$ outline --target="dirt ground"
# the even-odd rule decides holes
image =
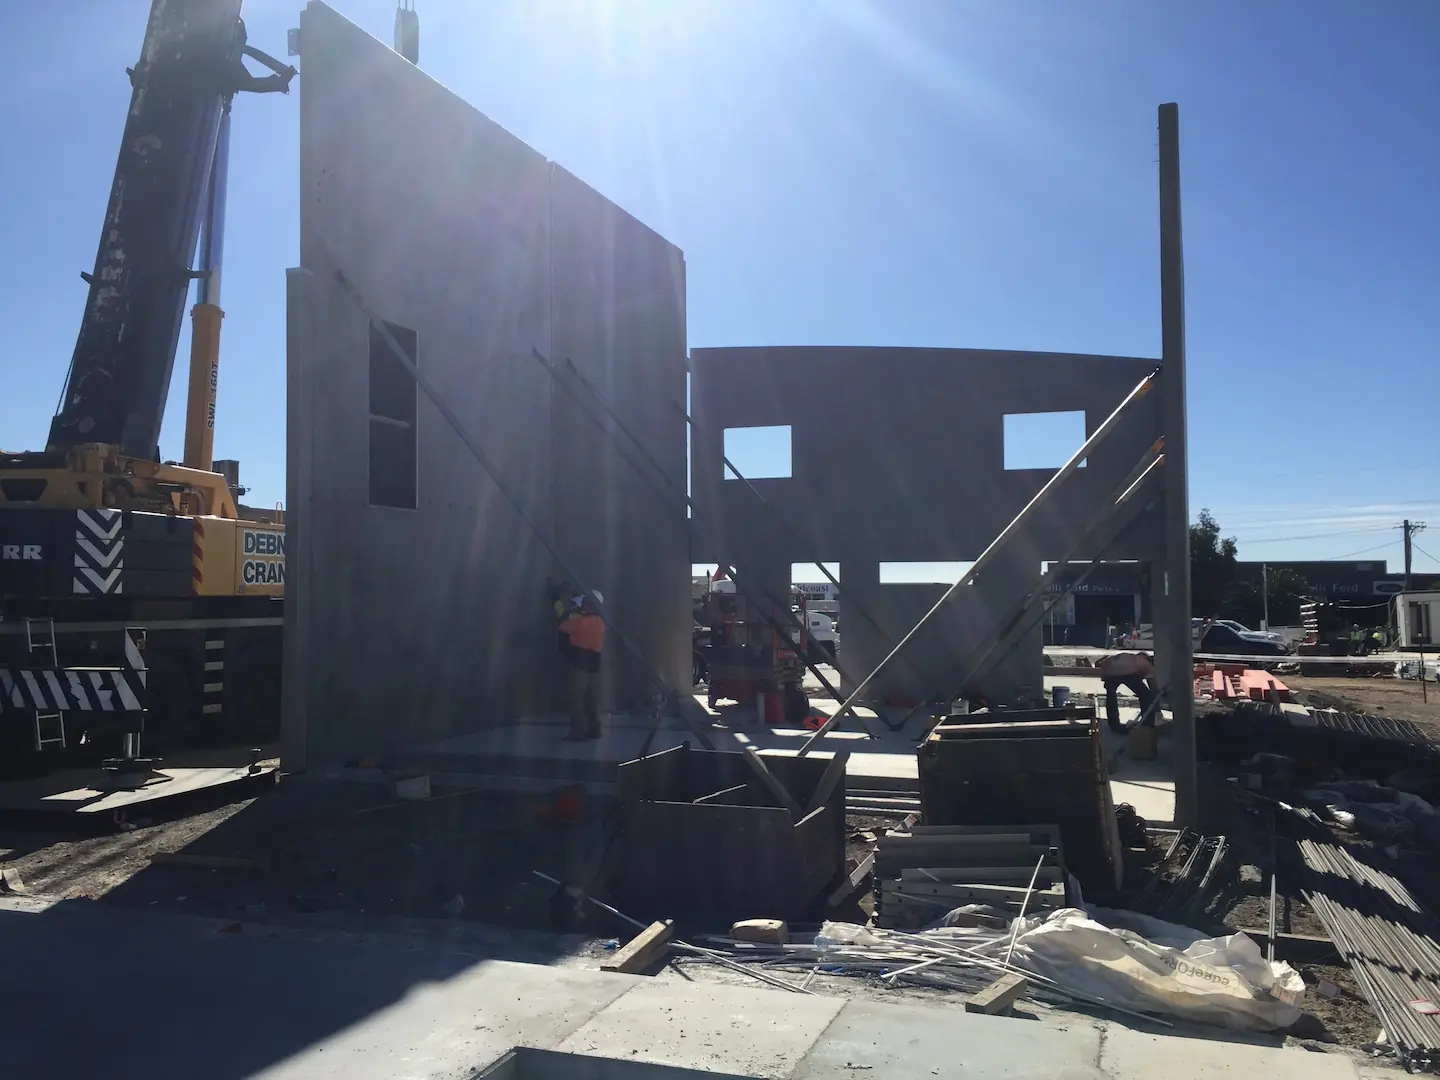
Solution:
[[[1318,950],[1314,956],[1290,961],[1305,981],[1306,993],[1303,1002],[1305,1010],[1313,1019],[1303,1019],[1295,1034],[1299,1037],[1357,1047],[1373,1042],[1382,1027],[1347,966],[1337,952]],[[1230,928],[1248,930],[1263,949],[1269,916],[1269,890],[1267,877],[1242,889],[1229,905],[1221,920]],[[1277,933],[1325,938],[1327,934],[1324,924],[1301,898],[1280,890],[1277,896]]]
[[[565,880],[587,880],[602,840],[604,822],[594,811],[578,825],[549,821],[547,796],[487,793],[400,802],[382,785],[308,783],[292,779],[260,797],[212,806],[175,820],[136,821],[134,829],[77,835],[73,824],[0,821],[0,848],[7,867],[18,870],[30,892],[63,898],[89,897],[113,904],[235,919],[326,912],[464,919],[527,930],[549,930],[552,887],[530,873],[535,869]],[[153,863],[155,854],[184,851],[187,855],[219,856],[241,862],[221,868]]]
[[[1431,681],[1423,685],[1417,680],[1403,680],[1390,677],[1305,677],[1287,674],[1280,679],[1292,690],[1304,695],[1305,703],[1371,713],[1414,722],[1425,728],[1436,738],[1440,738],[1440,687]]]
[[[609,800],[589,800],[578,821],[556,821],[552,795],[508,793],[438,794],[429,801],[396,801],[387,785],[319,783],[288,779],[269,794],[205,808],[174,820],[139,820],[132,829],[84,835],[58,824],[0,820],[0,862],[17,871],[31,892],[63,899],[90,898],[113,904],[236,919],[326,912],[478,921],[519,930],[552,931],[552,886],[531,873],[537,870],[566,882],[587,882],[595,878],[608,836]],[[848,820],[847,855],[857,861],[873,850],[875,833],[895,824],[895,818],[856,814]],[[221,868],[151,862],[155,856],[176,852],[238,861]],[[874,906],[864,893],[838,917],[865,920]],[[615,928],[594,926],[607,937]]]

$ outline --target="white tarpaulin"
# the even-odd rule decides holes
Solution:
[[[1065,909],[1022,921],[1011,963],[1075,990],[1130,1009],[1241,1029],[1270,1030],[1289,1027],[1302,1015],[1298,1003],[1305,987],[1302,978],[1285,962],[1268,963],[1256,943],[1242,932],[1223,937],[1204,937],[1196,930],[1131,912],[1096,910],[1093,915],[1077,909]]]
[[[915,933],[870,929],[855,924],[826,922],[814,942],[821,955],[844,965],[858,957],[897,964],[885,978],[913,973],[912,978],[947,985],[936,965],[975,965],[992,976],[1009,954],[1009,968],[1035,975],[1037,992],[1048,986],[1077,1000],[1137,1012],[1253,1031],[1285,1029],[1299,1019],[1304,982],[1288,964],[1267,962],[1255,942],[1242,933],[1212,939],[1193,929],[1127,911],[1065,909],[1021,920],[1004,930],[964,925],[938,926]]]

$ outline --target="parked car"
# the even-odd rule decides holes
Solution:
[[[1251,632],[1242,633],[1227,625],[1213,622],[1204,632],[1196,651],[1205,654],[1248,656],[1283,656],[1290,652],[1288,645],[1282,641],[1277,642],[1267,635]]]
[[[1225,620],[1214,620],[1214,625],[1226,626],[1240,634],[1253,634],[1273,641],[1279,644],[1288,646],[1288,639],[1283,635],[1271,631],[1253,630],[1233,620]]]

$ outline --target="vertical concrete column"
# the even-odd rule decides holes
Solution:
[[[315,316],[314,277],[307,269],[291,268],[286,273],[287,316],[286,461],[286,581],[282,651],[281,760],[286,772],[301,772],[307,767],[308,727],[308,706],[313,680],[310,676],[310,567],[312,547],[308,530],[309,494],[312,490],[312,426],[314,385],[313,325]]]
[[[1164,522],[1166,560],[1161,579],[1165,605],[1156,617],[1157,643],[1167,638],[1170,650],[1161,676],[1170,686],[1173,721],[1173,746],[1177,824],[1195,825],[1199,817],[1193,701],[1193,651],[1190,633],[1191,601],[1188,499],[1186,348],[1178,106],[1169,102],[1158,109],[1162,356],[1161,409],[1166,452]]]
[[[884,620],[890,606],[881,603],[878,561],[847,550],[842,550],[840,562],[840,603],[841,625],[838,659],[846,674],[841,676],[840,691],[846,698],[856,691],[855,679],[864,679],[879,661],[893,646],[893,642],[855,612],[862,608],[878,620]],[[846,608],[847,598],[851,601],[850,608]]]
[[[1167,600],[1165,593],[1165,573],[1166,565],[1163,561],[1150,564],[1150,603],[1154,644],[1153,651],[1157,669],[1163,681],[1167,676],[1168,659],[1171,654],[1170,640],[1166,622]]]

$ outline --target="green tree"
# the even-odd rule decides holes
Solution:
[[[1314,593],[1301,574],[1292,569],[1275,568],[1266,575],[1269,598],[1269,621],[1271,625],[1295,626],[1301,623],[1300,609],[1303,602]],[[1229,591],[1221,608],[1222,615],[1256,629],[1265,618],[1265,600],[1259,582],[1234,583]]]
[[[1214,617],[1219,614],[1235,577],[1237,558],[1237,544],[1233,537],[1221,538],[1221,528],[1208,509],[1201,509],[1197,521],[1190,528],[1192,615],[1200,617]]]

